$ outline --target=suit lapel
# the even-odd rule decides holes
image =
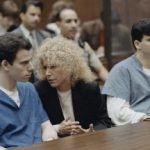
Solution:
[[[83,104],[84,106],[82,99],[83,95],[82,97],[82,93],[79,86],[74,86],[76,87],[72,88],[72,101],[74,113],[75,120],[79,121],[83,120],[82,116],[84,112]]]
[[[81,127],[87,128],[88,126],[88,120],[87,116],[88,116],[87,99],[86,94],[82,89],[83,88],[82,86],[82,82],[81,84],[80,82],[76,84],[74,88],[72,88],[72,101],[74,113],[75,120],[81,122],[79,123],[83,126]]]
[[[25,37],[25,36],[20,26],[16,29],[16,33],[18,33],[24,37]]]

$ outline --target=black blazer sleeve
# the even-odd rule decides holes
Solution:
[[[45,81],[37,81],[34,85],[37,91],[42,102],[44,108],[47,113],[50,120],[53,125],[54,125],[58,124],[64,120],[64,118],[60,104],[58,96],[56,89],[57,88],[52,88],[48,82],[49,81],[43,80]]]
[[[106,97],[101,95],[101,91],[100,90],[99,85],[97,82],[87,83],[81,82],[79,83],[78,83],[73,91],[73,97],[73,104],[78,106],[77,111],[75,107],[74,109],[76,118],[80,121],[83,127],[88,128],[90,123],[93,123],[95,129],[101,129],[111,127],[111,123],[112,124],[110,119],[108,116],[106,106]],[[74,100],[77,95],[78,99]],[[74,101],[78,101],[76,102],[74,102]]]

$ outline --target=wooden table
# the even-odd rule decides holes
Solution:
[[[27,146],[19,148],[14,149],[17,150],[150,150],[150,122],[142,122],[144,123],[140,123],[132,125],[127,125],[119,127],[115,127],[110,129],[106,129],[92,133],[88,134],[84,134],[75,136],[72,136],[49,142]]]

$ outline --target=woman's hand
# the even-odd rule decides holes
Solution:
[[[66,119],[59,124],[58,134],[66,136],[64,135],[71,135],[72,130],[75,129],[82,127],[80,126],[78,121],[70,121],[70,118],[68,118]]]
[[[85,129],[80,126],[79,128],[73,129],[72,130],[71,135],[75,135],[85,133],[94,132],[95,131],[93,127],[93,124],[90,124],[88,129]]]

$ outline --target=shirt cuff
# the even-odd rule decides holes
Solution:
[[[57,133],[59,132],[59,124],[55,125],[53,125],[53,126]]]

